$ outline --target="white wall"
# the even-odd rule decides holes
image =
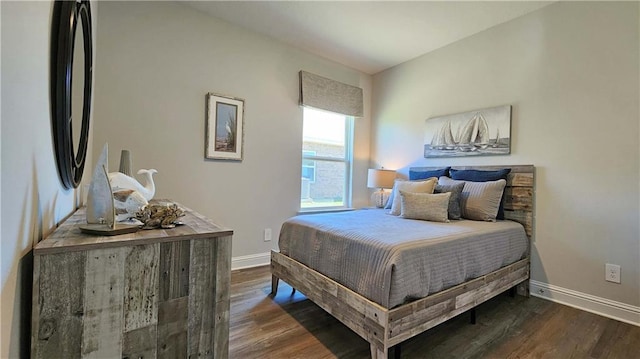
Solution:
[[[300,190],[302,111],[298,104],[298,71],[304,70],[363,88],[365,95],[365,118],[356,119],[354,206],[368,205],[369,193],[365,183],[369,159],[369,112],[371,77],[337,64],[221,21],[180,4],[161,2],[105,2],[100,4],[96,82],[95,129],[95,154],[108,141],[110,150],[110,171],[117,171],[121,149],[130,149],[134,168],[156,168],[156,198],[170,198],[234,230],[233,257],[240,257],[266,253],[276,246],[282,221],[298,212]],[[209,91],[245,99],[244,158],[243,162],[209,161],[204,159],[205,96]],[[273,242],[265,243],[262,238],[264,228],[273,228]]]
[[[388,70],[374,76],[372,162],[390,168],[402,168],[404,172],[411,165],[534,164],[537,168],[535,237],[532,256],[532,280],[639,307],[640,303],[639,162],[639,14],[637,2],[617,3],[559,2]],[[430,117],[504,104],[512,104],[512,155],[506,156],[428,160],[422,158],[424,121]],[[604,282],[604,263],[614,263],[622,266],[622,285]]]
[[[33,269],[32,246],[45,236],[63,219],[74,210],[80,191],[62,189],[56,168],[51,132],[49,89],[49,68],[50,32],[53,2],[12,2],[0,1],[1,17],[1,173],[1,255],[1,337],[0,358],[26,357],[29,352],[32,277]],[[93,4],[94,15],[98,8]],[[87,156],[92,157],[90,148]]]

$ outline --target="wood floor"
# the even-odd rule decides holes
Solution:
[[[461,315],[403,343],[402,348],[402,358],[613,358],[629,359],[640,358],[640,328],[537,298],[511,297],[503,294],[477,307],[477,325],[470,325],[467,313]],[[281,281],[277,297],[269,297],[271,282],[269,266],[232,271],[230,334],[230,358],[246,359],[255,358],[312,359],[319,358],[340,358],[363,359],[371,357],[368,343],[307,299],[298,292],[291,296],[291,287]]]

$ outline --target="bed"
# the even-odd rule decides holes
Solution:
[[[447,320],[509,289],[516,289],[520,295],[528,295],[529,263],[529,248],[533,230],[534,166],[521,166],[498,166],[451,167],[457,169],[494,170],[507,167],[511,169],[504,192],[505,221],[490,223],[464,220],[447,223],[435,223],[403,219],[386,214],[383,210],[361,210],[339,215],[332,214],[295,217],[287,222],[288,229],[281,234],[281,251],[271,251],[272,291],[275,296],[279,279],[285,281],[370,343],[372,358],[386,358],[390,348]],[[492,245],[491,255],[478,254],[480,249]],[[422,239],[421,231],[433,233],[428,242]],[[433,168],[423,167],[413,170],[428,170]],[[349,241],[349,235],[357,237]]]

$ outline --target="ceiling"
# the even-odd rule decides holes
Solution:
[[[266,35],[286,43],[369,74],[374,74],[492,27],[541,8],[553,2],[515,1],[348,1],[341,2],[325,1],[188,1],[182,3],[220,19]]]

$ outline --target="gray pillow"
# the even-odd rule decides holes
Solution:
[[[448,206],[451,193],[432,194],[426,193],[416,193],[399,190],[399,196],[401,199],[401,212],[400,216],[404,218],[440,222],[449,222],[448,217]]]
[[[461,204],[460,206],[461,195],[464,187],[464,183],[460,183],[453,185],[437,185],[434,189],[434,193],[452,193],[449,200],[448,211],[448,215],[449,219],[454,220],[459,220],[461,217]]]
[[[502,179],[496,181],[478,182],[455,180],[445,177],[440,177],[438,181],[440,185],[452,185],[464,183],[464,186],[461,197],[461,213],[463,218],[474,220],[487,221],[495,222],[500,205],[503,192],[506,185],[506,180]]]

